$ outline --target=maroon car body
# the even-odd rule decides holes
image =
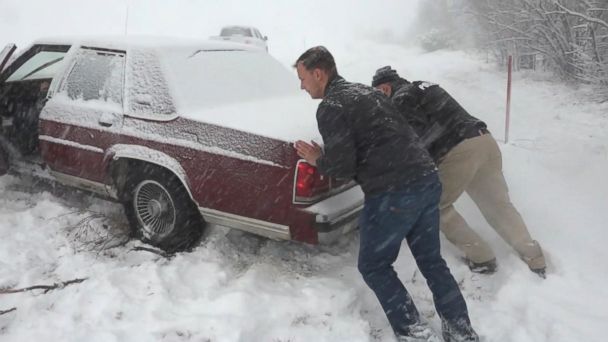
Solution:
[[[146,38],[48,40],[37,42],[14,59],[0,74],[0,153],[16,173],[29,172],[37,168],[36,174],[122,202],[135,232],[146,241],[166,249],[180,249],[199,237],[205,224],[217,224],[276,239],[295,240],[314,244],[353,229],[362,206],[362,192],[352,182],[324,178],[314,168],[298,158],[292,143],[299,138],[318,138],[314,116],[315,103],[303,94],[293,94],[299,89],[296,77],[267,54],[242,45],[220,42],[191,42]],[[0,62],[8,58],[6,52]]]

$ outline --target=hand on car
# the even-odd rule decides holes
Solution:
[[[301,140],[296,141],[294,146],[296,149],[299,156],[307,161],[310,165],[316,166],[316,162],[318,158],[322,155],[322,149],[320,145],[313,141],[311,141],[311,144]]]

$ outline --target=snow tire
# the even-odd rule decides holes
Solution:
[[[203,232],[205,223],[199,211],[179,179],[174,175],[158,167],[150,165],[145,165],[140,169],[131,171],[127,178],[125,193],[127,195],[123,203],[125,211],[135,237],[140,239],[167,252],[172,253],[180,251],[189,250],[199,242]]]

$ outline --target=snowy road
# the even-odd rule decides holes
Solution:
[[[134,240],[125,244],[126,225],[119,206],[80,194],[58,197],[47,192],[33,193],[28,183],[11,176],[0,177],[0,289],[25,287],[87,277],[86,281],[44,294],[40,291],[0,295],[0,310],[17,309],[0,316],[0,340],[5,341],[352,341],[394,341],[378,303],[361,279],[356,269],[357,233],[344,238],[339,246],[319,247],[257,239],[214,229],[196,250],[168,259],[147,251],[133,250],[142,244]],[[605,340],[603,327],[608,318],[608,235],[605,228],[608,217],[608,183],[604,180],[608,166],[608,104],[589,104],[579,93],[559,84],[538,79],[539,75],[516,74],[510,144],[502,145],[505,171],[513,199],[536,238],[546,250],[552,264],[546,281],[532,274],[488,226],[466,197],[457,203],[471,224],[493,245],[499,259],[499,270],[494,276],[472,276],[453,247],[443,240],[443,252],[467,299],[474,325],[486,342],[592,342]],[[347,79],[368,83],[375,68],[389,63],[405,77],[439,82],[475,115],[486,121],[497,138],[502,140],[505,76],[481,59],[458,51],[427,54],[393,45],[376,44],[339,47],[335,52],[340,70]],[[422,312],[434,328],[439,329],[429,293],[405,245],[396,267]],[[297,55],[278,55],[286,65]]]

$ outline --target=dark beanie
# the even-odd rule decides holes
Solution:
[[[391,66],[385,66],[378,69],[373,77],[372,83],[372,87],[375,87],[381,84],[391,82],[397,81],[400,78],[396,70],[392,69]]]

